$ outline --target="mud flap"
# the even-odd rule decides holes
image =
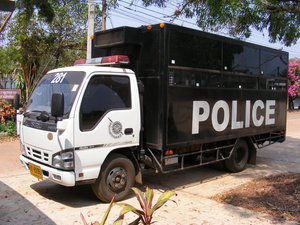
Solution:
[[[257,149],[251,140],[248,139],[247,142],[248,142],[249,150],[250,150],[249,153],[248,163],[254,165],[256,165],[257,157]]]
[[[139,184],[142,184],[142,175],[140,169],[139,171],[135,177],[135,182]]]

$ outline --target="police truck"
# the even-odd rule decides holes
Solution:
[[[114,195],[117,201],[124,199],[129,193],[135,182],[142,183],[142,175],[148,172],[160,173],[164,174],[210,164],[222,163],[229,172],[239,172],[245,169],[247,163],[255,164],[257,149],[285,140],[286,132],[288,53],[278,50],[171,24],[157,24],[138,28],[122,27],[95,33],[92,45],[92,58],[88,60],[77,60],[73,66],[51,70],[40,81],[34,90],[23,114],[20,119],[21,162],[31,174],[41,180],[46,179],[65,186],[73,186],[83,184],[91,184],[93,192],[102,202],[110,202]]]

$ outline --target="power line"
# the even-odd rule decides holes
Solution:
[[[117,17],[121,18],[125,20],[128,20],[137,24],[137,25],[141,24],[139,23],[144,21],[138,21],[134,19],[134,20],[131,18],[127,16],[123,15],[118,15],[114,13],[110,12],[110,15],[114,16],[119,16]],[[108,17],[112,18],[110,16]]]
[[[138,5],[133,3],[134,2],[130,2],[123,0],[119,0],[119,2],[127,3],[130,6],[135,6],[149,11],[153,11],[152,12],[160,14],[160,13],[157,12],[157,10],[152,10],[147,7],[146,7],[142,5]],[[172,9],[172,8],[168,6],[169,7],[161,7],[160,9],[164,8],[163,9],[165,10],[163,11],[167,11],[173,14],[174,14],[174,13],[176,9]],[[165,14],[167,16],[171,16],[166,14]]]
[[[132,9],[126,6],[123,6],[124,8],[130,11],[131,11],[143,14],[149,16],[151,18],[153,18],[164,21],[165,22],[170,22],[166,20],[155,16],[149,14],[141,11]]]
[[[148,8],[141,6],[131,3],[127,2],[123,0],[119,0],[119,2],[127,3],[129,6],[134,6],[138,8],[140,8],[144,10],[148,10],[147,11],[162,15],[166,16],[170,16],[169,15],[161,13],[156,10],[152,10]],[[122,6],[124,6],[123,4]]]
[[[143,6],[138,5],[131,3],[128,2],[123,0],[119,0],[119,1],[129,4],[147,11],[155,13],[160,15],[164,18],[160,18],[158,19],[162,20],[166,22],[169,22],[174,23],[170,21],[172,20],[169,21],[166,21],[165,18],[169,17],[171,20],[172,16],[161,12],[159,12],[156,10],[152,10]],[[177,20],[178,20],[188,24],[196,26],[196,23],[190,22],[186,20],[181,19],[177,17],[177,18],[174,19]],[[172,13],[173,13],[176,11],[174,10]],[[124,5],[121,6],[125,7]],[[156,16],[155,18],[157,18]]]
[[[140,19],[143,17],[135,17],[135,15],[131,14],[127,14],[125,11],[125,13],[119,9],[115,9],[114,12],[118,13],[129,18],[142,22],[147,24],[149,21],[149,19],[145,19],[144,17],[145,20]]]

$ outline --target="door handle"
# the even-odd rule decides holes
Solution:
[[[124,131],[125,135],[129,135],[133,134],[133,129],[131,128],[126,128]]]

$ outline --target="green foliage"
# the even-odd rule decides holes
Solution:
[[[216,31],[224,29],[228,29],[231,34],[242,38],[251,36],[251,29],[253,28],[259,31],[267,30],[269,34],[269,38],[271,42],[279,41],[288,46],[295,44],[300,37],[300,1],[263,0],[224,0],[220,1],[212,0],[184,0],[178,4],[178,8],[174,13],[174,19],[180,15],[184,15],[187,17],[196,17],[198,26],[205,30],[210,29]],[[146,6],[153,4],[163,7],[168,1],[166,0],[142,0]]]
[[[2,132],[7,133],[7,135],[11,136],[15,136],[16,134],[16,125],[14,121],[10,121],[5,124],[0,123],[0,133]]]
[[[17,86],[24,89],[25,97],[25,101],[27,101],[30,93],[41,77],[49,70],[58,67],[72,65],[76,59],[85,57],[86,53],[87,1],[69,0],[55,0],[39,1],[35,0],[25,1],[18,1],[16,12],[9,26],[8,38],[9,36],[8,48],[15,48],[14,63],[9,63],[0,60],[0,68],[5,68],[5,65],[14,65],[13,69],[9,69],[9,71],[14,71],[14,79]],[[49,7],[53,10],[54,16],[49,20],[45,17],[47,12],[41,14],[41,10]]]
[[[96,221],[93,223],[91,224],[94,225],[104,225],[107,219],[112,207],[113,207],[114,201],[114,196],[109,205],[109,206],[106,211],[100,223]],[[81,216],[81,218],[84,224],[84,225],[88,225],[88,224],[84,217],[82,213],[80,214]]]
[[[12,74],[15,72],[17,61],[19,60],[18,56],[19,57],[18,49],[14,46],[9,46],[7,47],[0,47],[0,74]]]
[[[142,192],[136,188],[132,188],[140,205],[141,209],[138,209],[131,205],[126,203],[118,203],[117,205],[121,206],[122,209],[117,219],[114,223],[114,225],[122,225],[124,218],[126,214],[131,212],[137,215],[139,217],[129,224],[133,225],[137,225],[139,224],[148,225],[152,224],[153,214],[167,202],[170,198],[176,194],[174,191],[166,191],[158,198],[157,202],[153,205],[153,200],[154,194],[153,190],[147,187],[146,192]],[[101,223],[97,222],[91,223],[91,225],[104,225],[110,212],[113,205],[114,197],[105,213]],[[81,218],[84,224],[84,225],[88,225],[83,215],[81,213]]]
[[[56,15],[52,22],[53,23],[48,24],[46,31],[50,33],[46,37],[48,42],[47,44],[49,48],[48,56],[47,60],[49,60],[49,52],[51,53],[52,61],[47,61],[48,67],[57,68],[55,67],[68,66],[73,65],[74,61],[79,58],[85,57],[86,53],[87,17],[87,12],[88,10],[86,2],[79,1],[75,0],[63,1],[66,3],[59,3],[61,1],[49,0],[54,10]]]
[[[19,0],[18,2],[17,0],[18,8],[22,9],[21,11],[25,16],[28,21],[32,16],[33,15],[35,10],[37,9],[40,16],[46,19],[47,22],[51,22],[53,19],[55,15],[54,11],[51,6],[51,5],[48,0],[41,0],[43,1],[37,0]]]

